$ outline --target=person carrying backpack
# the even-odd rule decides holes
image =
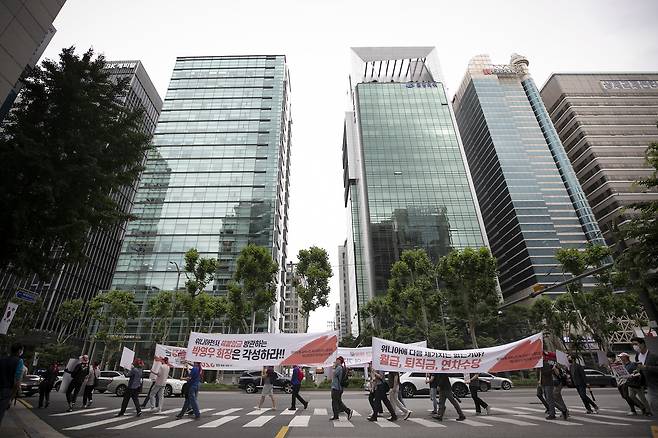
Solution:
[[[301,397],[299,393],[301,387],[301,383],[304,377],[304,373],[298,365],[293,366],[291,381],[292,389],[292,398],[291,407],[288,409],[291,411],[296,411],[296,401],[297,399],[301,402],[304,407],[303,409],[306,409],[309,403]]]
[[[334,364],[334,374],[332,379],[331,390],[332,405],[333,415],[330,419],[331,422],[339,419],[339,412],[343,412],[347,414],[347,419],[350,420],[354,411],[348,408],[342,401],[342,396],[344,388],[348,385],[348,378],[347,369],[344,364],[344,359],[342,356],[338,356]]]
[[[66,392],[66,396],[68,407],[67,412],[71,412],[75,406],[78,394],[83,385],[83,384],[89,373],[89,359],[87,355],[82,355],[73,370],[64,370],[71,374],[71,381]]]

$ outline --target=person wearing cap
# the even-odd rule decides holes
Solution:
[[[572,382],[578,393],[585,407],[587,414],[598,413],[599,409],[597,405],[587,394],[587,383],[584,368],[578,361],[578,358],[575,354],[568,357],[569,367],[569,373],[570,373]]]
[[[555,411],[556,407],[562,412],[562,416],[566,420],[568,417],[567,407],[555,400],[555,396],[556,369],[557,361],[556,354],[553,352],[543,351],[543,366],[538,371],[539,382],[542,388],[546,402],[548,406],[548,414],[546,417],[547,420],[552,420],[556,418]]]
[[[644,393],[644,389],[645,383],[643,377],[637,368],[637,363],[630,360],[630,355],[624,352],[618,355],[621,362],[631,376],[627,378],[625,384],[629,400],[636,406],[642,410],[643,415],[647,416],[651,415],[651,410]]]
[[[605,353],[606,354],[612,374],[615,378],[619,392],[623,400],[626,401],[629,406],[630,410],[626,415],[633,416],[637,415],[636,406],[635,402],[629,397],[627,381],[628,377],[628,373],[621,374],[617,367],[620,365],[627,369],[622,361],[612,352]]]
[[[342,356],[338,356],[334,364],[334,370],[331,387],[332,409],[333,415],[330,419],[330,421],[338,420],[340,411],[346,413],[348,420],[350,420],[354,411],[348,407],[342,402],[343,386],[343,380],[345,375],[346,377],[347,370],[344,364],[344,359]]]
[[[139,394],[142,386],[143,366],[143,361],[137,357],[133,362],[133,365],[129,374],[128,386],[124,393],[121,408],[119,412],[116,416],[124,416],[129,400],[132,399],[135,406],[137,417],[141,416],[141,407],[139,401]]]
[[[89,373],[89,359],[87,355],[83,355],[79,357],[78,362],[72,370],[64,370],[71,375],[71,381],[66,392],[66,396],[68,407],[67,412],[71,412],[75,406],[76,400],[79,392],[83,385],[83,383]]]

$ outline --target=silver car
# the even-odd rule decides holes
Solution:
[[[483,372],[479,372],[479,379],[489,382],[492,389],[497,389],[510,390],[513,386],[512,380],[505,378],[496,376],[489,373]]]
[[[123,375],[118,377],[114,377],[108,385],[106,389],[108,393],[113,393],[122,398],[127,388],[129,378]],[[182,380],[171,378],[167,378],[164,390],[165,397],[177,396],[181,396],[183,386],[186,382]],[[148,393],[153,381],[149,379],[150,370],[143,371],[142,389],[141,393]]]

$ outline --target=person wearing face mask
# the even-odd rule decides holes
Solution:
[[[620,353],[618,356],[621,362],[621,363],[630,375],[624,382],[628,396],[628,400],[635,405],[632,407],[633,411],[635,406],[640,407],[644,416],[651,416],[649,404],[644,393],[644,379],[637,369],[637,363],[631,361],[630,356],[626,353]]]
[[[648,400],[651,412],[655,414],[658,413],[658,354],[653,353],[648,350],[645,340],[643,338],[635,337],[631,339],[633,348],[636,353],[635,358],[635,362],[638,363],[637,367],[644,379],[648,393]]]
[[[587,396],[587,383],[584,368],[577,360],[577,356],[573,355],[568,357],[569,367],[569,373],[570,373],[572,382],[576,389],[585,407],[587,414],[598,413],[599,409],[595,402]]]

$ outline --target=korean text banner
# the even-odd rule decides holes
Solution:
[[[311,333],[292,334],[276,333],[232,334],[215,334],[191,332],[187,350],[187,360],[209,363],[220,369],[252,370],[269,365],[273,366],[302,364],[319,366],[330,360],[335,359],[337,347],[337,331],[331,331],[323,333]]]
[[[355,367],[369,364],[372,360],[372,347],[360,347],[354,348],[342,347],[338,347],[337,352],[337,356],[341,356],[344,358],[346,367]],[[409,344],[407,345],[414,346],[427,347],[427,340]]]
[[[372,342],[373,368],[388,371],[407,371],[436,373],[500,372],[535,368],[543,366],[543,335],[539,333],[521,340],[499,346],[466,350],[444,351],[412,346],[373,337]]]
[[[186,365],[186,360],[187,348],[183,347],[179,347],[160,344],[156,344],[155,353],[155,357],[161,357],[159,358],[167,357],[169,366],[173,368],[189,368],[189,365]],[[203,369],[208,370],[219,369],[207,362],[201,361],[201,365]]]

